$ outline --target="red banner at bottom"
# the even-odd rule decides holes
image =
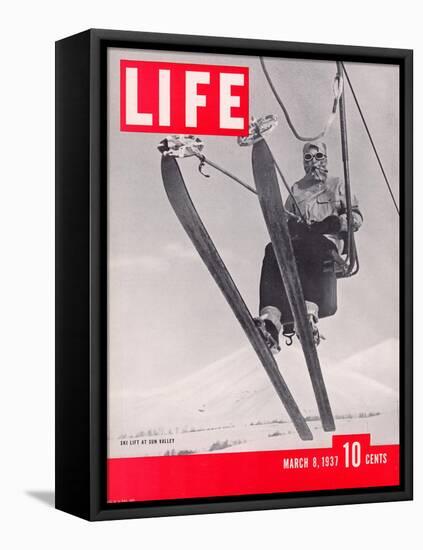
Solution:
[[[333,436],[331,448],[190,455],[125,458],[113,458],[108,460],[108,503],[155,500],[245,495],[373,487],[396,486],[400,484],[399,465],[399,445],[370,446],[370,434]]]

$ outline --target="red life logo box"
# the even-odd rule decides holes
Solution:
[[[248,135],[249,119],[249,75],[247,67],[125,60],[121,60],[120,67],[120,130],[127,132],[148,132],[186,134],[221,135],[239,136]]]

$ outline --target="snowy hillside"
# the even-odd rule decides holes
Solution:
[[[281,443],[278,437],[281,426],[295,448],[300,443],[285,411],[264,370],[251,348],[245,347],[174,384],[147,393],[111,395],[109,403],[111,407],[113,422],[109,429],[110,447],[114,456],[120,456],[119,441],[128,438],[169,435],[175,439],[175,445],[183,440],[183,449],[192,448],[194,452],[210,450],[209,438],[216,438],[216,430],[230,432],[239,450],[250,450],[248,432],[257,431],[259,427],[267,426],[265,439],[258,447],[273,448]],[[334,414],[337,419],[337,433],[345,432],[356,433],[370,430],[374,439],[394,443],[397,438],[398,378],[398,340],[388,340],[343,361],[333,364],[327,359],[324,343],[319,350],[324,376]],[[331,436],[321,431],[317,408],[309,376],[300,347],[298,343],[290,348],[285,348],[278,357],[279,368],[303,413],[311,422],[316,432],[315,441],[311,444],[316,446],[316,439],[325,444],[330,444]],[[170,450],[171,444],[159,448],[154,445],[143,449],[143,454],[160,454]],[[209,437],[206,443],[198,446],[199,439],[203,440],[206,433]],[[195,447],[190,442],[193,438],[197,440]],[[137,454],[135,447],[129,454]],[[125,457],[130,449],[125,449]]]

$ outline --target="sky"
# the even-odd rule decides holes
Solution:
[[[119,130],[119,59],[133,59],[249,66],[250,70],[250,112],[256,116],[276,114],[280,122],[267,141],[288,181],[292,183],[303,176],[302,143],[293,136],[272,94],[256,57],[109,49],[108,108],[108,180],[109,258],[108,262],[109,356],[108,360],[109,388],[112,393],[140,391],[169,384],[245,346],[246,337],[173,212],[163,188],[157,145],[166,134],[124,133]],[[331,361],[339,361],[391,338],[398,338],[399,270],[399,219],[352,98],[347,89],[346,100],[352,191],[357,196],[365,219],[357,238],[361,270],[355,277],[338,281],[338,311],[334,317],[321,320],[320,327],[326,338],[324,356]],[[252,314],[257,315],[259,278],[264,249],[269,240],[257,198],[210,166],[204,170],[212,176],[206,180],[198,171],[198,161],[189,157],[179,162],[193,201]],[[399,184],[399,122],[398,103],[399,75],[397,66],[347,63],[346,66],[397,200]],[[273,58],[266,61],[268,69],[299,133],[306,135],[319,133],[325,124],[333,103],[332,83],[336,70],[335,62]],[[206,156],[252,185],[251,148],[240,148],[233,137],[203,136]],[[326,135],[329,175],[343,176],[338,118]],[[289,361],[289,348],[283,347],[277,361]]]

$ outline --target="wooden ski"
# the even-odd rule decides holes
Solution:
[[[295,322],[296,330],[300,340],[316,399],[324,431],[335,431],[335,424],[322,372],[307,313],[288,227],[285,211],[275,168],[273,156],[265,140],[262,139],[253,144],[252,159],[253,173],[260,204],[280,270],[282,278]]]
[[[186,187],[178,164],[175,158],[163,154],[161,164],[162,177],[165,189],[170,202],[178,218],[213,278],[222,292],[250,342],[262,364],[297,431],[301,439],[306,440],[314,439],[311,432],[280,372],[273,356],[265,343],[263,336],[257,327],[231,276],[213,243],[200,217],[197,212]]]

